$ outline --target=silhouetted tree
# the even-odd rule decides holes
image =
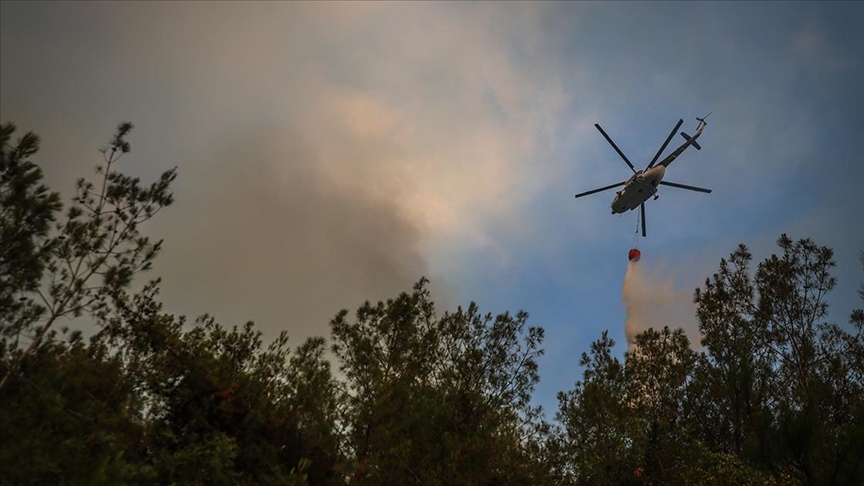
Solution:
[[[39,289],[43,272],[48,262],[52,246],[48,236],[51,224],[62,206],[59,194],[51,191],[42,182],[43,172],[30,158],[39,150],[39,137],[31,132],[26,133],[13,145],[11,140],[16,128],[13,123],[0,125],[0,310],[0,345],[0,355],[3,359],[3,377],[11,363],[8,359],[8,354],[18,348],[22,332],[44,312],[45,308],[35,304],[27,295]]]
[[[253,323],[227,329],[208,316],[201,316],[187,331],[184,319],[163,313],[156,297],[158,281],[154,281],[135,297],[115,299],[117,310],[94,340],[113,350],[129,372],[127,379],[148,405],[140,411],[147,426],[145,459],[160,483],[205,484],[285,484],[298,480],[298,470],[318,485],[335,479],[338,459],[338,440],[335,431],[336,384],[323,357],[324,341],[320,338],[309,339],[291,356],[287,335],[283,332],[267,348],[263,347],[261,332],[254,329]]]
[[[805,239],[794,242],[783,234],[777,242],[783,254],[773,255],[758,265],[754,276],[748,270],[751,255],[742,244],[731,257],[731,267],[723,260],[718,274],[695,294],[708,359],[705,374],[713,392],[709,400],[719,412],[708,435],[716,438],[712,447],[732,452],[759,465],[788,473],[808,484],[843,484],[861,481],[864,470],[858,466],[864,459],[864,436],[860,427],[862,396],[861,364],[862,333],[859,325],[851,333],[834,324],[823,322],[827,314],[826,296],[837,283],[830,270],[835,266],[832,250]]]
[[[345,310],[331,322],[335,354],[347,379],[345,419],[350,462],[348,474],[354,484],[527,484],[541,482],[547,472],[539,460],[538,434],[545,427],[538,419],[539,410],[530,406],[530,395],[538,379],[536,359],[541,353],[542,329],[527,326],[527,314],[481,315],[475,304],[437,318],[424,279],[412,291],[376,305],[367,303],[356,311],[356,322],[349,321]]]
[[[58,193],[52,192],[42,183],[42,171],[31,159],[38,152],[39,137],[28,132],[13,145],[11,141],[15,128],[12,123],[0,126],[0,334],[0,458],[1,482],[17,484],[89,484],[146,481],[149,476],[146,468],[138,468],[137,445],[143,441],[144,430],[136,415],[142,404],[127,379],[123,364],[102,345],[86,345],[77,331],[60,340],[55,328],[58,320],[98,312],[112,293],[124,288],[135,273],[147,268],[159,247],[138,234],[137,226],[171,201],[169,186],[175,172],[167,171],[158,182],[145,189],[138,180],[118,173],[113,167],[121,155],[130,151],[125,137],[133,126],[123,123],[104,152],[107,165],[97,168],[103,179],[99,187],[79,179],[76,196],[65,217],[52,229],[62,207]]]
[[[3,270],[10,270],[10,278],[4,277],[2,297],[7,302],[10,295],[21,296],[12,313],[3,313],[0,322],[4,351],[0,391],[20,371],[22,364],[40,345],[57,320],[64,317],[77,317],[86,312],[97,314],[103,309],[110,295],[127,287],[135,274],[149,268],[162,243],[153,243],[139,232],[139,226],[174,200],[169,188],[176,175],[175,168],[163,173],[159,180],[148,187],[142,186],[139,179],[122,174],[114,165],[131,149],[126,137],[132,129],[132,123],[120,123],[108,147],[102,150],[105,163],[97,166],[98,184],[80,178],[76,185],[76,195],[55,232],[48,232],[48,225],[60,208],[58,197],[40,184],[41,172],[29,159],[38,149],[38,138],[28,132],[14,148],[7,144],[15,126],[4,125],[1,133],[3,168],[2,190],[4,204],[0,223]],[[21,341],[30,343],[24,348],[20,348]]]

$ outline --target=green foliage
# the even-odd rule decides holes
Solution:
[[[129,122],[120,124],[108,147],[102,150],[105,164],[96,167],[102,181],[95,183],[80,178],[76,185],[76,193],[64,219],[57,224],[55,234],[49,234],[49,224],[60,209],[59,197],[40,184],[42,173],[28,158],[38,151],[38,137],[28,133],[12,148],[8,142],[14,129],[13,125],[3,125],[0,137],[2,144],[2,226],[2,270],[9,271],[10,278],[4,277],[1,299],[4,303],[12,296],[20,295],[13,312],[0,314],[0,335],[3,352],[3,373],[0,390],[19,372],[23,363],[39,346],[56,321],[64,317],[78,317],[86,311],[98,316],[104,312],[108,298],[127,287],[136,273],[148,269],[161,246],[161,241],[153,243],[139,232],[139,226],[173,201],[170,185],[176,175],[175,169],[163,173],[159,180],[148,187],[142,186],[139,179],[122,174],[114,168],[122,156],[131,150],[125,138],[133,128]],[[23,350],[19,347],[23,340],[31,343]]]
[[[577,382],[574,389],[558,393],[559,407],[557,418],[563,429],[554,443],[562,462],[559,466],[563,475],[571,481],[587,484],[611,483],[623,483],[633,478],[639,456],[631,446],[633,433],[639,426],[632,412],[633,407],[625,398],[629,386],[624,366],[619,359],[612,356],[612,349],[615,343],[605,330],[600,339],[591,344],[590,353],[583,353],[579,365],[584,368],[582,381]]]
[[[262,348],[261,333],[250,323],[228,330],[206,315],[199,318],[189,330],[184,330],[184,321],[163,313],[157,300],[158,281],[153,281],[141,293],[128,300],[122,294],[115,302],[116,312],[95,339],[114,349],[127,368],[134,387],[147,402],[144,418],[147,424],[148,449],[157,452],[147,458],[161,483],[228,484],[282,484],[308,477],[320,483],[332,479],[336,457],[333,417],[326,412],[335,408],[335,385],[326,362],[322,357],[324,342],[319,338],[310,340],[299,347],[296,355],[290,356],[286,334],[282,335],[267,348]],[[302,463],[304,467],[291,472]]]
[[[424,279],[417,283],[412,292],[373,306],[368,302],[357,311],[355,323],[349,321],[344,310],[331,323],[334,352],[347,379],[345,422],[351,461],[346,471],[352,482],[363,484],[443,484],[536,483],[542,479],[544,468],[537,460],[536,436],[545,426],[539,419],[539,410],[530,406],[530,395],[538,379],[536,359],[541,353],[542,329],[527,326],[527,314],[482,315],[474,304],[437,318]]]
[[[807,483],[841,483],[863,477],[851,465],[864,461],[863,438],[851,424],[857,421],[862,399],[861,359],[862,337],[860,325],[853,334],[834,324],[822,322],[827,313],[826,295],[837,284],[830,272],[835,265],[832,251],[805,239],[794,242],[784,235],[777,242],[783,254],[773,255],[758,265],[755,275],[750,277],[748,268],[751,257],[743,246],[732,256],[734,270],[721,263],[721,270],[696,297],[707,353],[705,373],[714,392],[707,401],[720,411],[714,422],[715,450],[733,452],[761,466],[780,469]]]
[[[697,431],[704,444],[714,451],[731,453],[765,463],[770,463],[774,444],[766,433],[765,424],[772,421],[772,412],[768,407],[768,400],[772,393],[774,372],[770,356],[759,343],[763,341],[764,330],[755,319],[755,287],[750,276],[749,266],[752,256],[743,244],[727,260],[721,260],[719,273],[705,283],[705,289],[696,289],[695,298],[705,354],[697,371],[703,394],[698,404],[700,416],[705,417]]]
[[[148,480],[149,470],[136,467],[139,445],[143,439],[143,429],[134,412],[138,407],[133,390],[124,378],[122,367],[117,359],[106,355],[104,348],[88,346],[75,336],[68,344],[50,338],[26,362],[25,379],[11,380],[0,401],[0,429],[2,433],[0,444],[0,484],[113,484]]]
[[[62,207],[59,194],[51,191],[42,183],[43,171],[29,158],[38,152],[40,138],[31,132],[26,133],[13,145],[11,140],[16,128],[14,124],[0,124],[0,307],[3,311],[0,315],[0,356],[4,356],[8,350],[5,344],[8,339],[14,339],[13,347],[17,347],[18,339],[17,331],[23,328],[43,313],[45,309],[27,298],[27,293],[37,290],[51,250],[51,241],[47,238],[51,224]]]

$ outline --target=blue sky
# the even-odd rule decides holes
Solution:
[[[844,324],[853,308],[862,306],[855,292],[864,275],[856,253],[864,246],[860,186],[863,179],[864,35],[859,27],[864,7],[858,2],[487,3],[59,3],[0,3],[0,118],[43,136],[42,163],[52,186],[69,193],[75,178],[90,172],[117,122],[129,120],[136,124],[124,170],[147,179],[178,165],[177,203],[149,226],[150,233],[167,241],[152,276],[161,276],[167,310],[192,316],[208,311],[228,324],[253,319],[270,335],[287,328],[296,344],[309,335],[327,335],[327,321],[338,309],[391,296],[427,274],[443,310],[475,299],[488,312],[525,309],[547,333],[536,400],[552,413],[557,390],[568,389],[579,376],[578,357],[607,328],[624,351],[622,282],[637,215],[609,215],[610,192],[574,201],[574,193],[624,180],[630,172],[592,125],[599,122],[636,166],[645,166],[680,117],[685,131],[695,130],[695,117],[713,111],[698,152],[690,149],[670,166],[666,179],[714,189],[710,196],[664,188],[659,200],[647,203],[649,237],[639,242],[648,284],[677,295],[668,312],[688,330],[696,326],[688,296],[741,241],[751,248],[757,263],[772,253],[780,233],[834,247],[839,285],[830,298],[832,320]]]

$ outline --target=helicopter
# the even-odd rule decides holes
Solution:
[[[697,141],[707,125],[706,119],[712,112],[701,118],[697,117],[698,124],[692,137],[682,131],[681,136],[685,139],[684,143],[655,166],[657,160],[683,123],[683,119],[680,119],[656,154],[645,169],[637,171],[633,165],[599,124],[594,125],[634,173],[628,180],[574,195],[578,198],[621,186],[625,187],[617,192],[611,204],[612,214],[620,214],[639,207],[641,211],[641,224],[642,236],[646,238],[645,203],[649,197],[653,196],[654,200],[658,199],[658,185],[666,186],[706,193],[712,193],[711,189],[707,189],[663,180],[666,169],[684,150],[691,146],[701,151],[701,147]]]

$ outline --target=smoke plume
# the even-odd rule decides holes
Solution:
[[[172,236],[156,268],[163,277],[163,294],[170,309],[194,315],[207,310],[228,325],[253,319],[270,337],[287,328],[293,341],[314,335],[327,335],[327,323],[340,308],[355,308],[365,300],[383,299],[410,288],[428,269],[420,248],[422,233],[417,224],[407,217],[394,200],[380,197],[363,187],[340,184],[317,163],[317,150],[303,142],[302,137],[282,132],[248,138],[222,154],[213,168],[199,169],[197,176],[206,187],[178,202],[169,229]]]
[[[328,333],[327,322],[338,310],[389,297],[409,288],[422,274],[431,277],[436,301],[446,309],[448,266],[463,268],[462,256],[475,249],[502,249],[492,231],[528,217],[529,201],[562,173],[555,158],[541,156],[553,143],[570,94],[543,28],[552,12],[533,3],[504,9],[480,4],[338,4],[263,3],[252,9],[225,2],[203,8],[195,3],[94,3],[71,8],[57,6],[16,16],[32,24],[3,23],[3,114],[55,141],[41,155],[57,162],[45,172],[76,176],[91,169],[90,160],[77,149],[103,143],[101,127],[112,127],[120,115],[135,123],[134,155],[122,169],[146,181],[177,164],[176,204],[148,225],[147,233],[166,242],[151,275],[163,277],[161,296],[170,312],[192,316],[207,311],[225,324],[254,320],[269,335],[286,328],[294,340]],[[49,16],[51,39],[31,38],[32,26]],[[51,119],[55,129],[40,129],[38,118]],[[37,112],[36,122],[18,118]]]

